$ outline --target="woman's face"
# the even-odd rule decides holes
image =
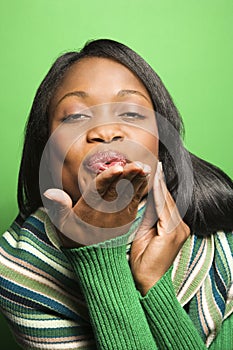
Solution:
[[[50,132],[53,146],[50,155],[49,163],[54,181],[58,185],[60,179],[63,188],[71,197],[74,202],[79,198],[91,179],[106,168],[115,164],[123,165],[127,162],[137,161],[149,165],[154,173],[157,165],[158,149],[157,131],[153,106],[149,95],[144,85],[130,70],[123,65],[111,59],[90,57],[83,59],[73,65],[66,74],[55,95],[52,100],[50,107]]]

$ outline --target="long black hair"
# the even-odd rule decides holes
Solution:
[[[26,127],[24,144],[18,182],[18,204],[20,212],[25,217],[29,215],[42,205],[39,187],[39,169],[42,153],[49,137],[49,106],[56,90],[66,73],[73,64],[86,57],[96,57],[109,58],[119,62],[127,67],[138,76],[149,92],[155,111],[167,120],[182,137],[184,131],[182,120],[177,109],[174,104],[171,97],[159,77],[143,58],[128,47],[115,41],[106,39],[100,39],[87,43],[82,50],[75,52],[68,52],[59,57],[54,63],[39,87],[35,96]],[[192,197],[188,204],[188,208],[185,214],[184,219],[192,231],[199,235],[206,236],[219,230],[229,231],[233,230],[233,182],[225,173],[218,168],[188,152],[183,145],[182,141],[178,141],[174,145],[176,153],[180,155],[181,167],[187,159],[191,160],[193,179]],[[176,165],[167,148],[160,141],[159,150],[159,158],[162,162],[168,189],[175,200],[177,195],[178,183],[178,178]],[[184,184],[180,202],[186,205],[190,182],[184,166],[182,180]],[[158,125],[160,139],[169,138],[166,130]]]

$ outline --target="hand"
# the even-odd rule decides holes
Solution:
[[[163,176],[161,165],[159,163],[156,174],[153,187],[153,197],[154,203],[149,199],[148,208],[145,214],[145,217],[134,241],[131,248],[130,259],[131,268],[137,287],[144,296],[152,286],[162,277],[172,264],[182,246],[190,234],[190,229],[181,219],[179,212],[171,195],[167,189]],[[155,216],[157,214],[158,220],[156,225],[152,226],[155,221]],[[154,211],[154,206],[156,210],[156,213]]]
[[[93,180],[74,206],[72,208],[72,201],[68,194],[59,189],[50,189],[45,192],[44,196],[49,199],[48,212],[49,216],[59,231],[59,234],[64,246],[71,247],[94,244],[126,233],[136,216],[139,202],[147,190],[149,169],[148,166],[139,163],[129,163],[124,168],[120,166],[113,166],[102,172]]]

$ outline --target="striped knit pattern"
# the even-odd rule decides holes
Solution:
[[[9,230],[0,238],[0,308],[5,315],[19,343],[26,349],[63,349],[97,349],[85,300],[79,288],[79,282],[70,261],[61,249],[55,230],[44,210],[40,208],[35,214],[31,216],[24,222],[19,218],[13,224]],[[173,269],[173,284],[178,299],[183,306],[190,301],[190,316],[201,337],[199,343],[204,340],[208,347],[220,328],[223,320],[231,314],[233,309],[232,300],[232,255],[233,239],[232,234],[219,233],[211,238],[201,239],[194,236],[189,238],[175,261]],[[153,306],[149,300],[151,294],[156,300],[156,308],[161,303],[162,310],[168,301],[161,286],[166,289],[169,295],[173,296],[173,287],[166,283],[166,276],[151,293],[146,298],[153,314]],[[232,325],[232,316],[224,322],[220,332],[224,337],[217,336],[213,343],[221,345],[213,348],[217,350],[233,350],[232,346],[228,347],[229,341],[227,337],[231,332],[227,325]],[[172,321],[176,314],[183,310],[177,300],[169,306],[168,318],[174,305],[176,305],[170,320],[166,319],[166,326],[170,329],[160,329],[162,324],[158,321],[157,331],[162,337],[172,331],[174,327]],[[140,222],[144,212],[143,207],[140,211],[129,235],[133,237],[136,228]],[[165,346],[158,344],[159,349],[170,349],[170,342]],[[178,335],[184,344],[187,333]],[[190,325],[190,337],[192,337],[192,325]],[[195,344],[196,335],[194,338],[191,343]],[[178,345],[174,349],[181,350]],[[195,346],[188,349],[196,350]],[[184,313],[183,317],[189,317]]]
[[[95,342],[85,300],[80,290],[76,275],[71,266],[70,262],[60,248],[60,242],[53,226],[44,209],[40,208],[24,222],[19,216],[11,227],[0,239],[0,307],[12,329],[17,341],[26,349],[96,349]],[[144,213],[145,208],[142,203],[136,218],[124,240],[125,245],[128,239],[132,240]]]
[[[18,341],[24,348],[37,349],[95,349],[94,340],[84,299],[77,287],[76,278],[65,255],[53,245],[45,234],[44,224],[46,217],[46,213],[39,209],[35,215],[31,216],[20,229],[21,222],[19,218],[5,234],[1,237],[0,248],[0,305]]]
[[[190,236],[183,247],[175,261],[172,276],[173,282],[178,300],[183,305],[190,301],[190,308],[189,315],[206,345],[209,346],[215,338],[219,331],[223,322],[233,311],[233,233],[219,232],[207,238],[199,238],[195,236]]]

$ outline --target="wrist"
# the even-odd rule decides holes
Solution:
[[[139,265],[138,264],[134,262],[133,267],[131,264],[131,269],[132,273],[135,283],[136,287],[143,297],[147,294],[147,293],[166,273],[169,270],[170,266],[167,266],[162,269],[158,271],[148,268],[142,268],[142,263],[138,261]]]
[[[155,277],[153,280],[149,280],[142,282],[144,283],[135,282],[137,290],[139,291],[142,297],[144,297],[155,284],[159,281],[162,276],[156,279]]]
[[[56,232],[59,239],[62,247],[65,248],[70,249],[82,247],[83,245],[73,240],[65,235],[60,231],[56,228]]]
[[[64,249],[64,252],[71,264],[74,270],[86,301],[92,325],[92,328],[97,340],[98,348],[105,349],[126,349],[130,350],[137,349],[157,349],[142,308],[126,256],[126,246],[121,245],[108,248],[101,248],[99,244],[94,246],[88,246],[77,249]]]

